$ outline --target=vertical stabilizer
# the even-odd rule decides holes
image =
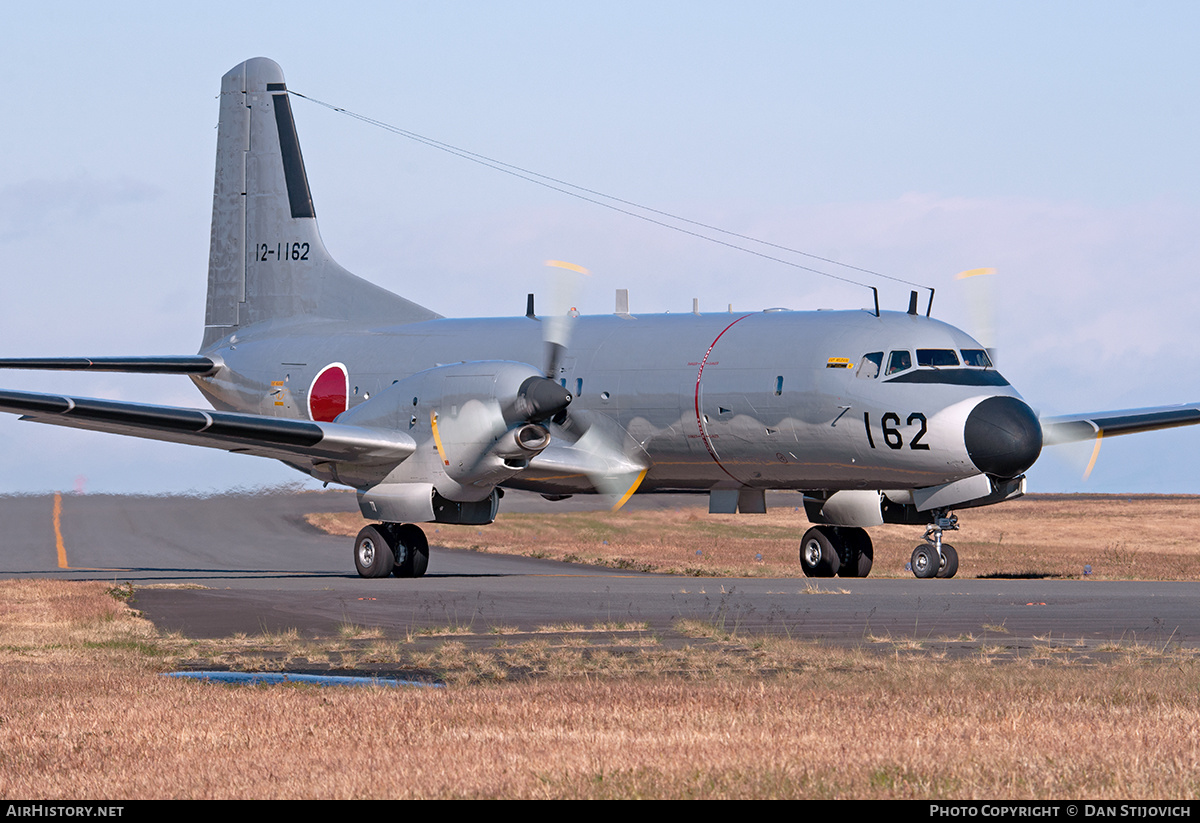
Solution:
[[[267,58],[254,58],[235,67],[222,78],[204,343],[205,348],[237,330],[260,322],[307,318],[356,322],[368,326],[414,322],[437,318],[437,314],[347,272],[329,256],[321,240],[285,82],[280,66]]]

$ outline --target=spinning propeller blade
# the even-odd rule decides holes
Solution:
[[[985,348],[994,365],[996,358],[995,317],[995,303],[993,291],[994,282],[992,276],[996,274],[996,268],[977,268],[964,271],[956,275],[956,279],[964,281],[969,312],[971,316],[974,335]]]
[[[621,444],[628,436],[607,418],[594,418],[588,414],[571,415],[565,404],[551,416],[561,432],[574,440],[574,448],[584,454],[584,472],[596,490],[615,498],[614,511],[620,508],[636,490],[646,474],[647,467],[642,461],[629,458]],[[551,277],[550,312],[544,322],[544,336],[547,361],[545,375],[554,387],[565,391],[558,382],[569,343],[574,318],[577,314],[575,302],[582,280],[575,275],[589,276],[590,272],[584,267],[564,261],[548,260],[545,265],[562,271]],[[608,431],[610,425],[618,431]]]
[[[564,274],[550,277],[550,312],[545,321],[544,332],[547,359],[546,368],[546,376],[554,380],[558,379],[563,357],[569,343],[572,314],[575,310],[574,304],[581,282],[578,278]],[[591,273],[584,267],[564,261],[548,260],[544,265],[587,277]]]

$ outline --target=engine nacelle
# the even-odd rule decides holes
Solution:
[[[432,522],[465,525],[486,525],[494,521],[498,508],[500,490],[494,489],[484,498],[477,501],[459,502],[446,499],[429,483],[384,483],[360,490],[358,495],[360,510],[365,518],[400,523]]]
[[[532,365],[507,361],[476,361],[436,367],[400,380],[337,418],[338,422],[396,429],[408,433],[421,444],[414,455],[380,475],[369,476],[360,471],[351,483],[361,489],[383,485],[429,484],[445,502],[472,503],[488,500],[496,486],[523,470],[552,440],[542,422],[564,410],[573,398],[565,388],[546,378]],[[420,509],[425,512],[427,503],[422,499]],[[343,478],[347,471],[338,467]]]

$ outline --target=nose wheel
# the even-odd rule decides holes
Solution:
[[[954,577],[958,569],[958,554],[952,545],[942,542],[943,530],[958,530],[957,517],[953,515],[940,516],[926,529],[925,542],[915,548],[910,559],[910,567],[915,577],[922,579]]]

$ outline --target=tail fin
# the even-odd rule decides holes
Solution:
[[[398,324],[438,318],[437,314],[347,272],[330,257],[321,240],[283,74],[277,63],[265,58],[253,58],[232,69],[222,78],[205,328],[202,349],[253,323],[304,317],[358,322],[364,325]]]

